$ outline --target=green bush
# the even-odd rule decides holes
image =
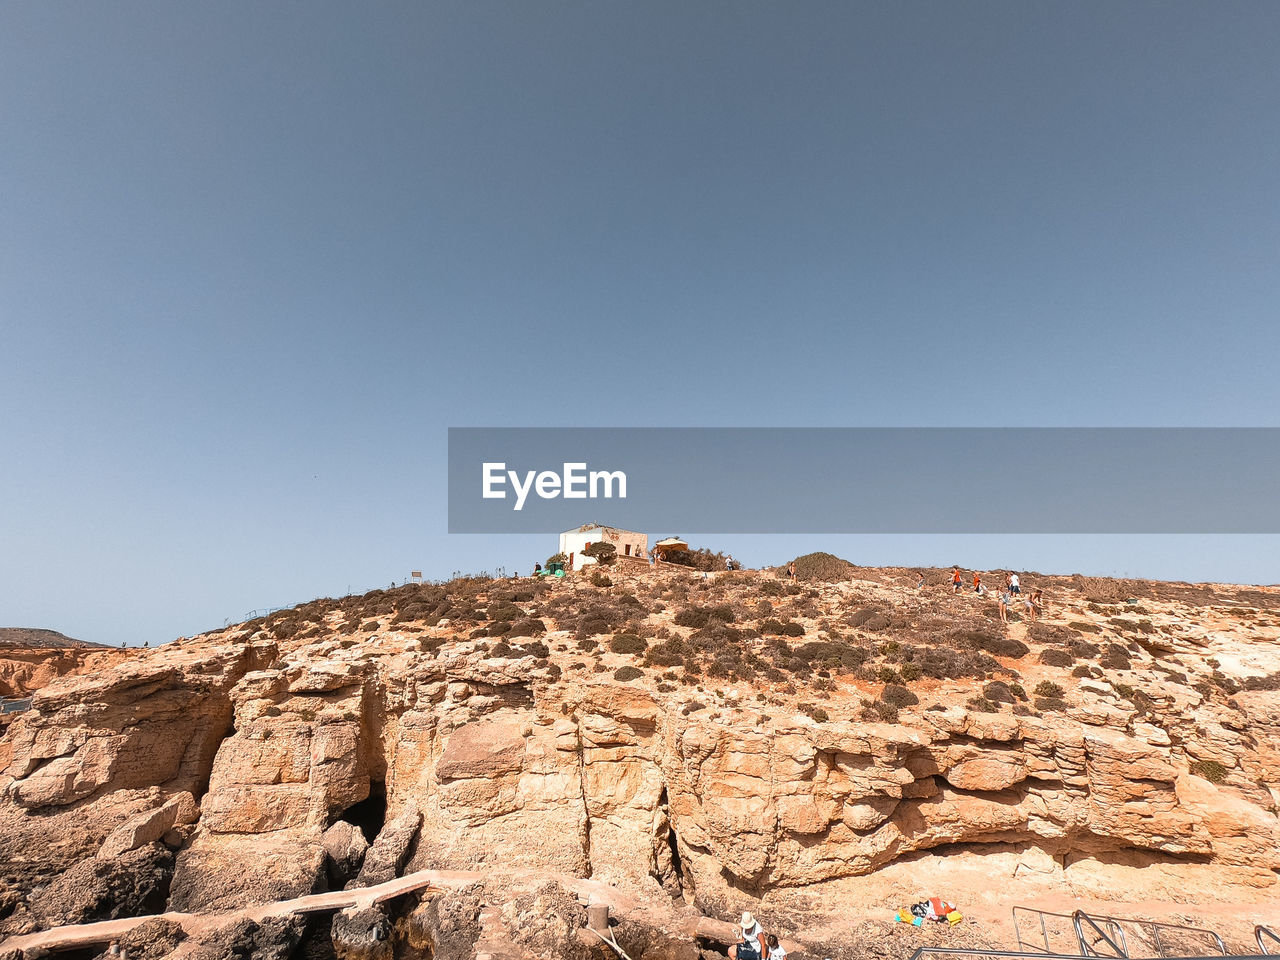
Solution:
[[[881,721],[889,723],[897,722],[899,718],[899,712],[897,706],[879,699],[872,706]]]
[[[900,708],[906,706],[914,705],[919,703],[919,698],[905,687],[890,682],[883,689],[880,696],[880,700]]]
[[[669,551],[663,555],[664,562],[708,572],[713,571],[722,571],[726,569],[726,555],[722,552],[714,552],[706,548],[698,548],[693,550],[681,551]]]
[[[865,662],[868,657],[868,652],[862,648],[832,641],[812,641],[801,645],[794,650],[794,657],[811,666],[821,666],[832,668],[854,669]],[[788,663],[793,657],[784,642],[778,651],[779,658]]]
[[[617,552],[616,548],[613,544],[600,540],[589,545],[582,551],[583,555],[595,559],[598,564],[603,565],[611,564],[615,560]]]
[[[1064,693],[1063,687],[1051,681],[1043,680],[1038,683],[1033,691],[1034,696],[1051,699],[1057,699],[1062,697]]]
[[[1190,763],[1190,772],[1212,783],[1219,784],[1225,780],[1227,771],[1223,764],[1214,760],[1198,760]]]
[[[548,557],[543,567],[548,567],[554,563],[568,564],[568,557],[565,553],[559,552]]]
[[[643,671],[636,667],[632,666],[624,666],[614,672],[614,678],[619,681],[630,681],[643,676]]]

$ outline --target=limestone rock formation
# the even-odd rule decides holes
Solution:
[[[363,888],[416,869],[472,870],[592,879],[646,898],[729,912],[761,898],[816,891],[945,852],[1033,851],[1057,871],[1128,859],[1212,877],[1226,889],[1280,890],[1280,590],[1125,583],[1119,599],[1092,583],[1044,578],[1054,606],[1044,623],[1001,626],[983,600],[940,592],[921,600],[912,575],[858,569],[858,579],[794,588],[757,573],[704,582],[676,572],[619,578],[612,589],[571,581],[516,588],[503,581],[467,581],[312,604],[273,619],[182,641],[40,688],[0,741],[0,848],[13,907],[0,926],[6,932],[154,907],[207,912],[343,886]],[[473,901],[440,899],[414,909],[399,932],[446,957],[479,935]],[[352,956],[375,956],[386,941],[371,936],[382,909],[359,909],[334,918],[333,940]],[[560,943],[581,917],[560,892],[535,887],[531,908],[556,928],[543,939]],[[526,934],[533,927],[514,896],[495,922]],[[228,934],[269,939],[277,951],[300,931]],[[520,950],[536,956],[546,945],[511,932]],[[25,854],[39,836],[45,855]]]
[[[112,859],[91,858],[77,863],[31,899],[31,911],[46,927],[163,912],[167,900],[174,862],[174,853],[161,844],[154,843],[124,853]]]

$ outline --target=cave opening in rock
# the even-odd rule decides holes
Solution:
[[[102,949],[97,946],[92,947],[85,947],[56,950],[47,955],[55,957],[59,960],[93,960],[102,955]]]
[[[675,878],[683,889],[686,883],[678,842],[678,838],[674,827],[668,826],[667,841],[670,851],[672,868]]]
[[[717,956],[728,957],[728,945],[724,944],[717,940],[701,936],[696,936],[695,941],[700,957]]]
[[[367,841],[372,843],[385,824],[387,802],[385,782],[371,781],[369,794],[365,799],[354,804],[341,814],[339,818],[359,828]]]
[[[665,826],[665,840],[670,866],[670,874],[666,877],[655,874],[655,878],[666,887],[673,897],[692,894],[691,878],[686,877],[679,847],[679,839],[670,818],[668,804],[668,796],[665,786],[659,796],[658,807],[662,814],[662,821]]]

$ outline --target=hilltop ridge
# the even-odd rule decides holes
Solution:
[[[670,957],[697,955],[689,925],[751,909],[822,957],[842,955],[835,931],[947,885],[980,926],[965,931],[968,945],[999,943],[1008,903],[1038,897],[1251,903],[1273,900],[1280,885],[1280,591],[1270,588],[1021,574],[1024,589],[1043,588],[1047,609],[1035,624],[1017,603],[1003,625],[992,597],[951,591],[949,569],[839,567],[837,578],[791,583],[766,570],[704,573],[667,567],[639,572],[609,569],[544,580],[473,577],[317,601],[134,655],[126,662],[47,685],[0,742],[11,759],[0,778],[0,848],[14,905],[2,928],[12,933],[94,917],[96,908],[70,879],[104,858],[136,889],[117,916],[158,901],[178,910],[219,910],[427,869],[482,871],[477,902],[499,905],[576,877],[604,884],[631,914],[630,947],[661,938]],[[443,938],[439,911],[461,907],[460,893],[365,915],[362,925],[404,919],[420,938]],[[361,956],[351,922],[336,917],[327,933],[341,956]],[[506,935],[530,956],[575,956],[530,945],[508,924]],[[38,832],[51,854],[34,863],[19,854]],[[495,905],[486,923],[513,924]]]
[[[22,627],[0,627],[0,646],[14,646],[44,648],[106,648],[103,644],[72,638],[52,629]]]

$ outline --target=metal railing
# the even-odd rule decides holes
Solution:
[[[1129,958],[1128,949],[1123,930],[1116,919],[1107,917],[1094,917],[1078,909],[1072,913],[1072,923],[1080,949],[1080,956]],[[1112,954],[1102,953],[1097,950],[1100,943],[1113,950]],[[1086,927],[1097,935],[1091,942],[1087,940]]]
[[[1150,933],[1157,957],[1163,958],[1168,956],[1165,943],[1162,937],[1162,931],[1166,934],[1177,932],[1189,933],[1211,940],[1219,953],[1224,957],[1230,955],[1225,943],[1220,935],[1212,929],[1172,923],[1126,918],[1102,917],[1092,917],[1082,911],[1075,911],[1081,921],[1089,923],[1097,930],[1099,924],[1119,932],[1119,947],[1125,949],[1124,953],[1116,956],[1130,957],[1125,943],[1122,924],[1129,924]],[[1107,945],[1114,949],[1118,948],[1112,937]]]
[[[1187,925],[1089,914],[1081,910],[1066,914],[1015,906],[1012,911],[1018,949],[1027,955],[1097,957],[1112,960],[1130,960],[1131,954],[1125,931],[1126,926],[1148,935],[1154,948],[1154,958],[1168,958],[1171,950],[1184,950],[1183,946],[1167,942],[1171,933],[1184,933],[1206,938],[1221,956],[1230,956],[1223,938],[1212,929]],[[1066,954],[1051,941],[1049,918],[1059,921],[1058,939],[1070,938],[1075,942],[1065,949],[1078,950],[1078,953]],[[1264,938],[1269,935],[1279,947],[1280,938],[1265,928],[1258,928],[1267,932],[1256,932],[1260,948],[1265,945]],[[1029,918],[1033,918],[1031,928],[1038,924],[1039,936],[1027,932]]]
[[[1268,927],[1260,924],[1255,927],[1254,934],[1261,955],[1278,955],[1280,952],[1272,948],[1280,945],[1280,935]]]
[[[1051,956],[1055,955],[1050,942],[1050,934],[1046,924],[1046,918],[1054,918],[1064,921],[1068,932],[1074,935],[1072,924],[1072,915],[1039,910],[1016,905],[1012,910],[1015,936],[1017,940],[1019,949],[1026,952]],[[1038,947],[1024,939],[1022,920],[1029,914],[1033,915],[1038,922],[1040,930],[1040,937],[1044,947]]]
[[[915,950],[910,956],[910,960],[924,960],[928,958],[970,957],[975,958],[987,957],[994,958],[1019,958],[1023,960],[1080,960],[1080,955],[1070,954],[1029,952],[1023,951],[974,948],[958,948],[923,946]],[[1266,960],[1267,954],[1241,954],[1232,956],[1233,960]],[[1181,955],[1163,958],[1161,960],[1209,960],[1205,955]]]

